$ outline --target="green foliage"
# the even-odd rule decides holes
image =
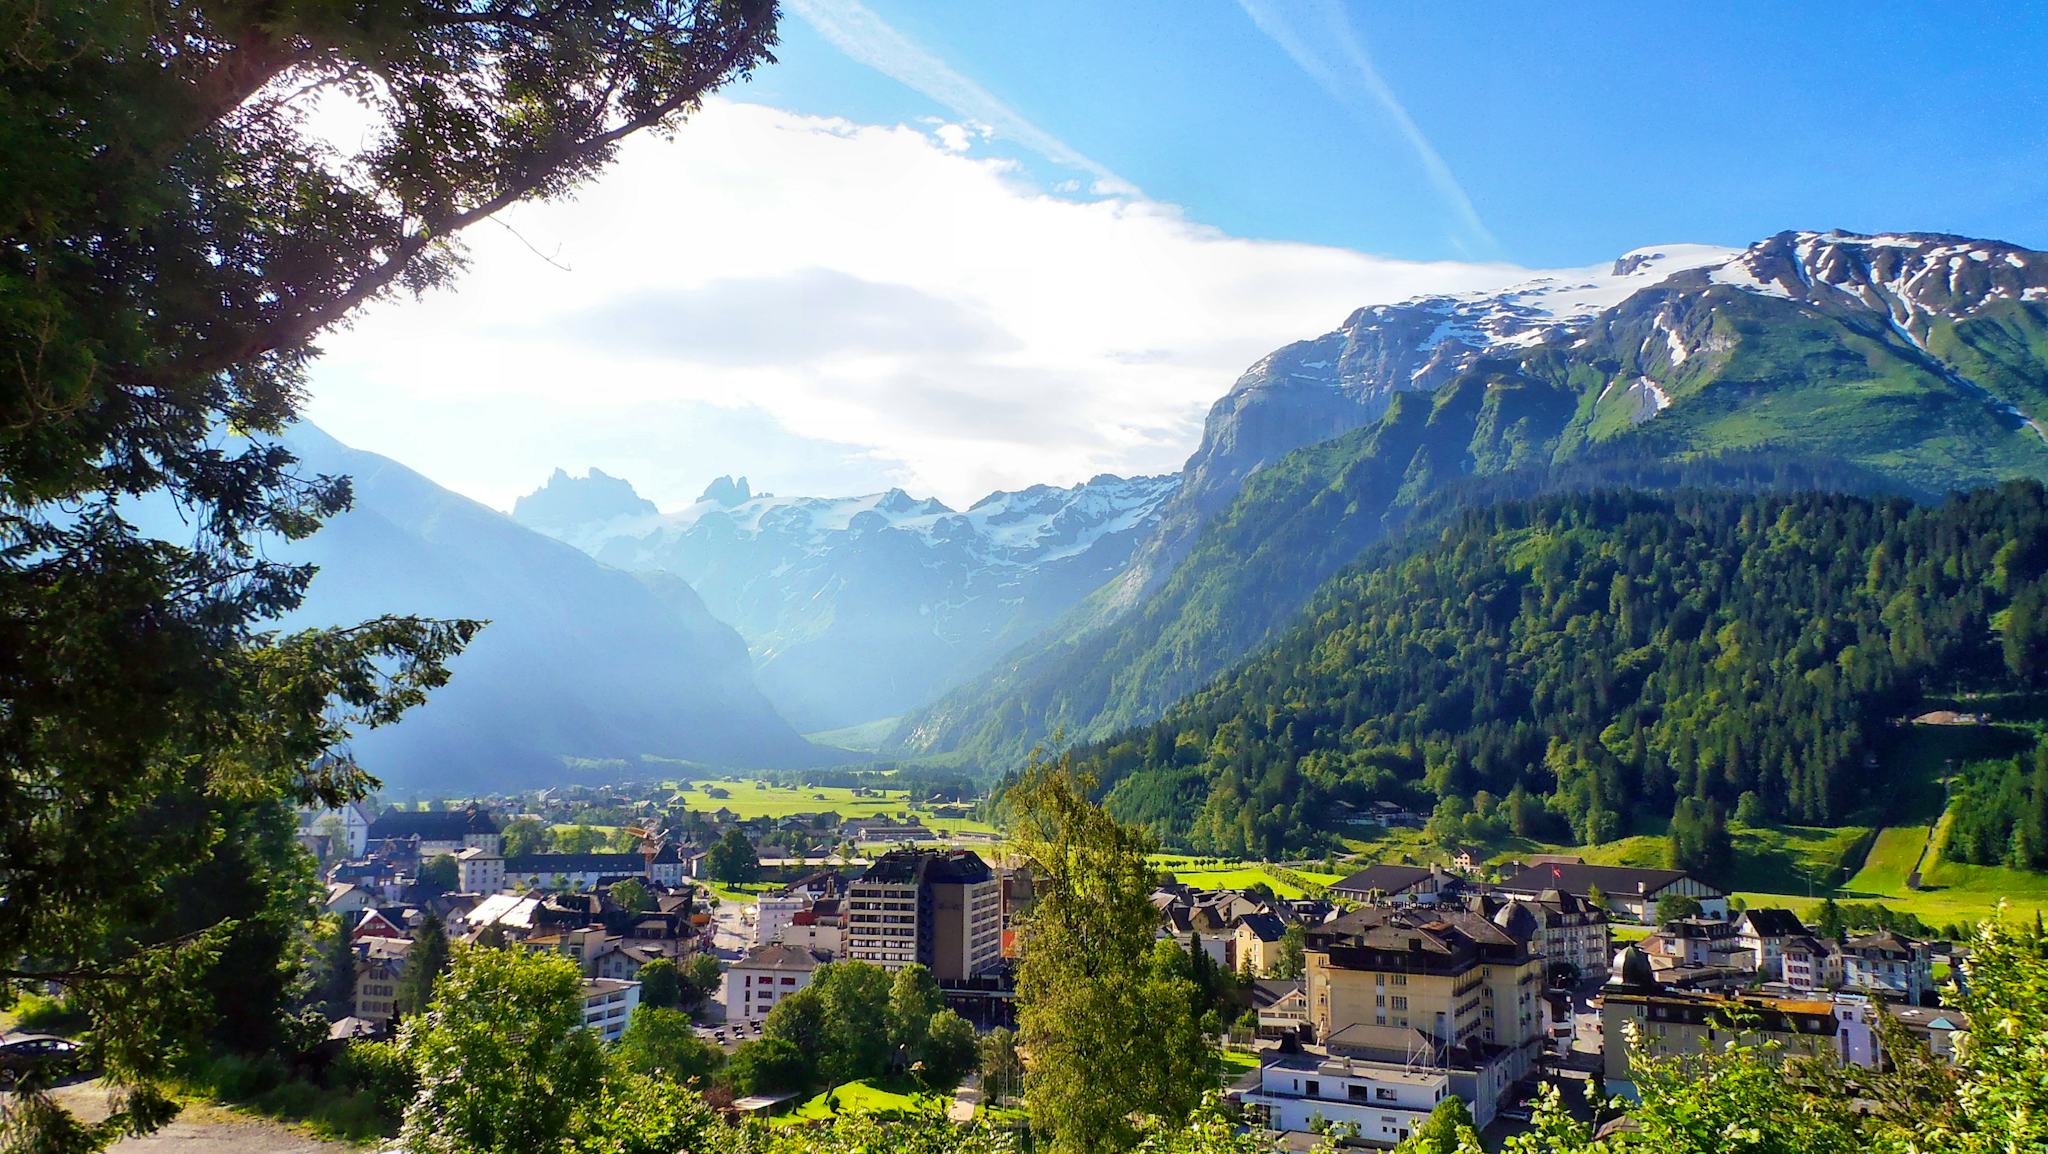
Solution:
[[[724,1065],[725,1055],[718,1047],[696,1035],[690,1017],[679,1010],[648,1005],[643,1002],[634,1012],[617,1046],[616,1055],[625,1067],[639,1074],[663,1077],[673,1082],[686,1084],[712,1076]]]
[[[2048,739],[2044,739],[2030,754],[2001,762],[1981,763],[1969,767],[1956,786],[1955,817],[1949,828],[1942,854],[1952,860],[1983,865],[2003,865],[2023,869],[2048,869]]]
[[[677,967],[672,960],[664,957],[652,959],[643,965],[636,976],[641,983],[640,1006],[666,1009],[676,1008],[682,1001],[682,986]]]
[[[421,864],[416,881],[423,897],[430,898],[454,891],[459,883],[459,868],[452,855],[442,854]]]
[[[760,871],[759,861],[752,843],[739,828],[734,827],[727,830],[706,854],[706,869],[714,880],[729,885],[752,883],[758,879]]]
[[[627,878],[613,884],[606,892],[611,900],[622,909],[630,913],[642,913],[654,908],[654,899],[643,884],[635,879]]]
[[[405,965],[398,985],[397,998],[399,1013],[409,1016],[420,1013],[430,1005],[438,979],[447,971],[450,963],[450,947],[441,919],[430,910],[422,919],[405,957]]]
[[[336,1060],[328,1076],[334,1084],[348,1091],[369,1096],[383,1117],[398,1119],[419,1091],[418,1077],[411,1060],[398,1043],[360,1040],[353,1040]]]
[[[720,988],[722,980],[722,971],[717,957],[710,954],[700,953],[691,956],[678,971],[681,982],[679,1006],[687,1010],[693,1010],[700,1006]]]
[[[1461,1154],[1479,1148],[1478,1134],[1472,1117],[1463,1099],[1453,1095],[1438,1103],[1423,1122],[1396,1149],[1396,1154]]]
[[[556,1151],[572,1136],[577,1115],[599,1091],[605,1062],[594,1034],[582,1028],[581,975],[572,961],[558,954],[467,948],[457,953],[427,1012],[408,1021],[402,1035],[402,1050],[417,1071],[421,1089],[406,1111],[401,1141],[410,1154],[539,1154]]]
[[[1880,735],[1928,684],[2011,684],[1997,647],[1997,622],[2015,592],[2048,582],[2048,501],[2038,484],[2016,483],[1927,507],[1834,494],[1683,493],[1667,498],[1611,491],[1469,509],[1405,554],[1391,548],[1328,584],[1297,626],[1234,674],[1189,698],[1159,722],[1077,751],[1078,762],[1110,784],[1108,806],[1200,851],[1271,857],[1317,845],[1340,801],[1356,806],[1422,788],[1441,798],[1433,828],[1454,837],[1480,812],[1460,799],[1540,794],[1578,842],[1612,841],[1632,822],[1672,826],[1673,860],[1714,877],[1730,870],[1732,837],[1724,815],[1745,792],[1757,795],[1750,815],[1827,824],[1891,800],[1864,768]]]
[[[1687,918],[1700,916],[1702,908],[1698,900],[1688,895],[1679,894],[1661,899],[1656,903],[1658,921],[1666,923]]]
[[[983,1093],[991,1104],[999,1104],[1020,1092],[1023,1086],[1024,1067],[1017,1050],[1015,1033],[1007,1027],[998,1027],[979,1038],[977,1066],[981,1074]]]
[[[811,1061],[797,1045],[785,1037],[765,1036],[758,1040],[743,1043],[731,1054],[725,1075],[734,1093],[742,1095],[777,1093],[805,1089],[815,1077]]]
[[[582,854],[600,851],[606,847],[607,840],[604,832],[586,824],[580,824],[566,829],[557,829],[552,832],[553,851],[562,854]]]
[[[538,820],[530,817],[518,817],[506,822],[501,832],[503,854],[507,857],[521,857],[548,851],[550,844],[550,829]]]
[[[1300,923],[1290,923],[1283,932],[1280,944],[1265,976],[1276,979],[1291,980],[1302,977],[1305,969],[1305,929]]]
[[[976,1069],[979,1057],[976,1034],[972,1025],[951,1009],[940,1009],[929,1018],[911,1071],[923,1085],[938,1091],[950,1091]]]
[[[887,1021],[890,1040],[906,1065],[923,1059],[933,1018],[943,1007],[943,996],[936,980],[927,967],[914,963],[897,972],[892,982],[889,999]]]
[[[1093,783],[1064,760],[1032,764],[1004,798],[1015,846],[1031,867],[1036,900],[1021,926],[1017,1000],[1020,1046],[1033,1056],[1026,1072],[1026,1096],[1033,1128],[1061,1152],[1083,1154],[1127,1148],[1137,1139],[1130,1118],[1148,1113],[1176,1123],[1188,1116],[1210,1084],[1209,1047],[1200,1027],[1201,990],[1188,978],[1160,972],[1152,963],[1155,914],[1148,899],[1154,872],[1147,857],[1154,847],[1145,832],[1119,824],[1089,798]]]
[[[735,1149],[744,1144],[743,1136],[725,1127],[703,1098],[680,1087],[673,1081],[633,1070],[612,1070],[604,1077],[600,1094],[580,1105],[573,1140],[561,1148],[584,1154],[676,1154],[680,1151]]]

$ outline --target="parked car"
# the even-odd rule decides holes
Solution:
[[[0,1083],[11,1084],[32,1073],[46,1073],[51,1080],[60,1079],[81,1069],[83,1064],[83,1050],[77,1043],[55,1035],[27,1034],[14,1036],[0,1043]]]

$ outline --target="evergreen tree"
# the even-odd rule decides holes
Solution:
[[[450,963],[450,949],[441,918],[430,911],[423,918],[406,953],[403,973],[398,984],[398,1011],[407,1017],[424,1012],[431,1002],[437,980],[448,970]]]

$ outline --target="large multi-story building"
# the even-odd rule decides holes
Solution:
[[[1732,1039],[1771,1040],[1780,1044],[1767,1053],[1782,1054],[1834,1055],[1850,1061],[1853,1056],[1843,1049],[1835,1003],[1826,998],[1794,999],[1747,996],[1732,997],[1664,989],[1658,985],[1648,956],[1631,945],[1619,954],[1614,973],[1603,990],[1601,1010],[1605,1073],[1609,1084],[1631,1081],[1630,1050],[1655,1057],[1696,1054],[1717,1049]]]
[[[404,974],[407,955],[412,943],[403,937],[369,936],[357,940],[354,945],[356,955],[353,1006],[353,1016],[382,1025],[396,1019],[398,988]]]
[[[491,813],[472,805],[458,810],[429,811],[385,810],[371,822],[366,832],[366,844],[400,842],[415,845],[421,862],[443,855],[453,855],[469,848],[484,849],[495,855],[502,852],[502,837],[499,824]]]
[[[1842,985],[1847,988],[1884,998],[1918,1004],[1934,987],[1930,952],[1926,943],[1907,939],[1890,930],[1849,938],[1841,947]]]
[[[639,1003],[640,982],[609,978],[585,978],[582,984],[582,1019],[584,1028],[592,1030],[608,1041],[617,1041],[622,1035]]]
[[[1449,1070],[1433,1066],[1289,1052],[1262,1065],[1258,1089],[1244,1093],[1241,1100],[1253,1116],[1275,1130],[1307,1132],[1321,1123],[1350,1125],[1355,1141],[1391,1147],[1411,1136],[1439,1102],[1453,1095]]]
[[[1482,898],[1477,908],[1512,935],[1528,941],[1532,951],[1543,961],[1550,976],[1565,980],[1606,975],[1612,953],[1610,925],[1607,913],[1580,897],[1554,890],[1546,890],[1533,897],[1517,897],[1505,901],[1495,898]]]
[[[975,977],[997,966],[1001,956],[1001,888],[993,872],[977,854],[965,850],[943,851],[907,849],[885,853],[858,879],[848,884],[844,906],[846,956],[897,971],[914,963],[926,965],[941,982]]]
[[[1525,1075],[1542,1050],[1543,1034],[1539,997],[1544,987],[1545,961],[1531,949],[1531,943],[1478,912],[1463,909],[1404,905],[1362,908],[1306,931],[1306,985],[1309,1019],[1318,1037],[1335,1051],[1349,1027],[1377,1027],[1415,1031],[1429,1039],[1441,1064],[1470,1063],[1481,1070],[1486,1083],[1503,1085]]]
[[[1693,898],[1705,916],[1725,918],[1728,910],[1726,893],[1680,870],[1594,865],[1571,862],[1553,862],[1527,867],[1498,883],[1498,892],[1535,898],[1547,891],[1558,891],[1585,900],[1599,899],[1595,904],[1605,903],[1611,918],[1632,920],[1645,925],[1660,925],[1659,904],[1667,898],[1682,896]]]

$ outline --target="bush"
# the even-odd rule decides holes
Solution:
[[[272,1054],[251,1058],[234,1055],[223,1055],[204,1062],[198,1072],[197,1082],[215,1097],[226,1102],[251,1102],[285,1082],[285,1070],[280,1060]]]
[[[330,1082],[339,1089],[367,1097],[381,1112],[394,1118],[399,1117],[418,1091],[417,1075],[411,1063],[400,1051],[395,1043],[357,1040],[351,1043],[330,1069]]]
[[[89,1024],[88,1016],[82,1011],[75,1009],[64,999],[30,992],[20,995],[14,1006],[18,1028],[23,1031],[68,1035],[83,1031]]]

